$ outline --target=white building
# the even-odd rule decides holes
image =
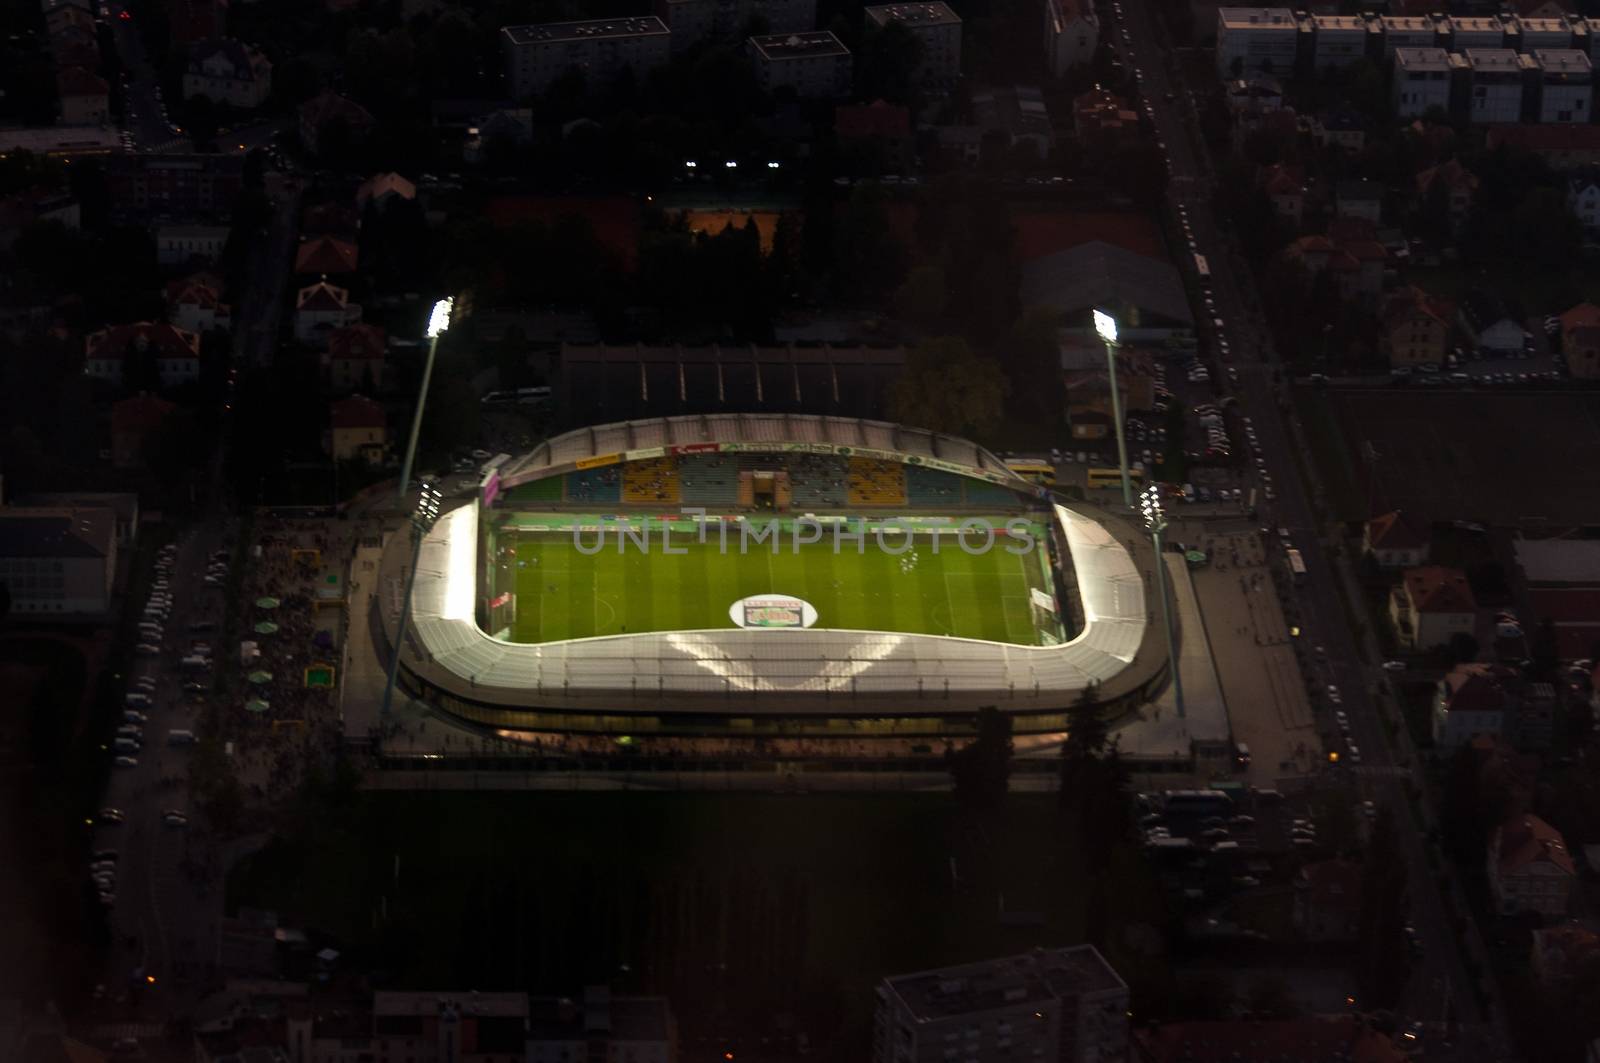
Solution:
[[[1566,49],[1574,47],[1574,37],[1572,23],[1564,16],[1554,17],[1514,17],[1508,24],[1508,36],[1515,37],[1516,49],[1527,54],[1542,49]]]
[[[1310,16],[1311,31],[1314,35],[1313,64],[1317,71],[1353,64],[1366,56],[1368,25],[1365,19],[1355,15],[1319,15]]]
[[[739,40],[749,33],[752,22],[759,20],[770,33],[798,33],[815,28],[816,0],[655,0],[654,12],[671,31],[670,47],[674,51],[681,51],[702,40],[714,39]]]
[[[1216,57],[1218,74],[1226,80],[1260,71],[1287,76],[1295,70],[1299,33],[1298,24],[1290,8],[1220,7],[1217,12]],[[1236,60],[1240,69],[1234,70]]]
[[[1432,705],[1432,735],[1436,747],[1451,752],[1478,737],[1496,737],[1508,732],[1508,697],[1503,681],[1505,677],[1497,667],[1478,662],[1459,665],[1438,682]]]
[[[1593,71],[1589,57],[1583,52],[1566,48],[1532,50],[1532,57],[1539,70],[1539,123],[1587,123],[1591,121]]]
[[[159,226],[156,230],[157,255],[159,263],[170,265],[184,265],[195,259],[212,262],[220,258],[228,237],[229,229],[225,226],[191,225]]]
[[[549,85],[573,69],[582,72],[590,89],[602,87],[624,69],[631,70],[640,81],[652,69],[666,64],[670,57],[670,30],[656,15],[583,21],[507,26],[500,31],[509,88],[514,97],[522,100],[546,89]]]
[[[1127,985],[1092,945],[1034,951],[1014,956],[886,978],[877,989],[878,1002],[874,1025],[873,1063],[921,1063],[956,1059],[965,1063],[999,1063],[1025,1059],[1047,1063],[1105,1063],[1126,1058],[1130,1047]]]
[[[961,73],[962,20],[943,0],[932,2],[913,2],[868,6],[864,10],[867,25],[880,28],[896,21],[908,28],[921,44],[921,56],[915,74],[917,82],[924,87],[946,88],[955,84]]]
[[[802,98],[839,98],[849,94],[852,81],[852,56],[846,47],[830,31],[815,31],[801,34],[755,36],[748,39],[747,50],[762,88],[770,92],[786,85]]]
[[[1497,907],[1502,913],[1532,912],[1551,917],[1567,915],[1571,892],[1576,881],[1575,865],[1562,833],[1529,812],[1513,816],[1491,832],[1487,855],[1487,868],[1490,891]]]
[[[1533,67],[1533,59],[1504,48],[1474,48],[1465,50],[1464,57],[1470,75],[1467,117],[1473,124],[1517,123],[1521,121],[1526,80],[1525,70]]]
[[[168,389],[199,379],[199,335],[163,322],[146,321],[106,327],[90,334],[85,340],[85,374],[119,386],[124,382],[127,359],[153,360],[161,386]]]
[[[226,38],[197,43],[191,53],[183,81],[184,99],[204,96],[216,102],[243,109],[257,108],[265,102],[270,92],[272,64],[258,50],[237,40]]]
[[[1567,199],[1569,207],[1585,229],[1591,231],[1600,230],[1600,178],[1592,175],[1569,178],[1567,188]]]
[[[1422,48],[1398,48],[1394,54],[1394,72],[1392,91],[1397,115],[1402,118],[1419,118],[1434,107],[1449,111],[1453,71],[1457,64],[1444,49],[1435,47]]]
[[[1382,42],[1382,57],[1386,64],[1391,63],[1398,48],[1435,48],[1438,44],[1438,30],[1433,20],[1425,16],[1396,16],[1387,15],[1377,18],[1372,29],[1380,35]]]
[[[62,617],[73,615],[101,616],[110,608],[117,563],[116,515],[112,509],[101,507],[0,507],[0,581],[10,590],[12,615],[17,618]]]
[[[305,342],[325,342],[333,331],[361,320],[362,307],[350,301],[348,290],[322,281],[301,289],[297,293],[295,324],[295,339]]]
[[[1505,25],[1498,18],[1473,16],[1448,16],[1442,24],[1448,40],[1449,51],[1460,53],[1472,49],[1497,49],[1505,47]]]
[[[1097,48],[1100,26],[1093,5],[1087,0],[1043,0],[1044,38],[1047,65],[1054,76],[1061,76],[1069,69],[1087,64],[1091,61]]]

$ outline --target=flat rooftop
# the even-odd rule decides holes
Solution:
[[[1018,955],[885,978],[885,988],[899,998],[918,1022],[936,1021],[1004,1008],[1035,1006],[1070,995],[1125,988],[1125,983],[1091,945],[1031,952]]]
[[[529,1011],[529,999],[524,993],[512,992],[409,991],[376,991],[373,996],[372,1012],[376,1016],[434,1016],[450,1007],[463,1016],[526,1016]]]
[[[1433,20],[1425,16],[1400,16],[1384,15],[1377,20],[1380,27],[1386,32],[1433,32],[1436,28]]]
[[[1218,7],[1218,16],[1220,24],[1230,29],[1240,29],[1253,27],[1297,30],[1297,23],[1291,8],[1241,7]]]
[[[1330,30],[1365,33],[1367,29],[1367,23],[1365,19],[1355,15],[1313,15],[1310,20],[1318,31],[1325,31]]]
[[[1532,53],[1534,60],[1545,73],[1567,75],[1580,74],[1587,75],[1592,73],[1592,66],[1588,54],[1578,49],[1535,49]]]
[[[1522,68],[1518,53],[1510,49],[1467,49],[1464,53],[1468,65],[1475,74],[1502,73],[1519,73]]]
[[[1572,33],[1572,24],[1566,17],[1518,17],[1513,21],[1523,32],[1550,33]]]
[[[1455,32],[1487,32],[1504,33],[1504,23],[1495,18],[1480,16],[1448,16],[1445,20],[1448,27]]]
[[[1450,69],[1449,55],[1443,48],[1429,47],[1427,48],[1396,48],[1394,55],[1397,68],[1410,72],[1442,72]]]
[[[910,26],[926,26],[960,24],[962,19],[942,0],[933,2],[888,4],[869,6],[864,9],[867,18],[877,25],[882,26],[897,20]]]
[[[502,31],[514,44],[526,44],[583,40],[600,37],[611,38],[664,35],[671,31],[657,16],[637,16],[633,17],[510,26],[504,27]]]
[[[833,33],[824,30],[793,34],[775,34],[752,36],[749,42],[768,60],[799,59],[836,56],[849,56],[849,51]]]

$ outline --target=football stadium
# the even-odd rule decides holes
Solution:
[[[876,421],[787,415],[715,415],[617,423],[570,431],[492,469],[471,497],[452,499],[417,546],[411,622],[400,656],[405,690],[463,721],[500,731],[648,734],[826,735],[944,735],[968,731],[977,708],[993,705],[1011,714],[1019,733],[1061,730],[1067,709],[1088,698],[1112,712],[1142,702],[1165,680],[1165,654],[1144,573],[1151,561],[1146,539],[1123,521],[1080,504],[1063,504],[974,442]],[[392,639],[409,547],[398,536],[385,555],[386,585],[395,589],[382,611]]]

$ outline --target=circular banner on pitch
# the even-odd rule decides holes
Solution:
[[[733,623],[742,628],[773,629],[796,628],[809,628],[817,622],[817,611],[812,605],[800,599],[782,595],[757,595],[738,600],[730,606],[729,615]]]

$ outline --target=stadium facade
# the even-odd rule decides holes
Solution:
[[[1068,710],[1088,698],[1113,713],[1145,702],[1167,679],[1165,649],[1145,571],[1152,560],[1146,538],[1122,519],[1080,504],[1062,504],[1010,471],[998,457],[967,440],[882,422],[796,415],[715,415],[622,422],[562,434],[490,473],[474,496],[449,507],[419,545],[411,627],[401,650],[401,683],[410,694],[463,721],[494,730],[632,735],[711,734],[791,736],[940,735],[966,733],[977,709],[991,705],[1009,713],[1019,733],[1061,730]],[[995,487],[1047,527],[1073,622],[1065,638],[1042,637],[1037,645],[911,632],[831,628],[825,614],[809,627],[718,626],[692,630],[625,632],[541,642],[514,642],[492,617],[507,597],[491,582],[493,527],[503,511],[536,494],[547,511],[645,513],[685,499],[664,493],[644,507],[620,498],[568,497],[593,482],[594,470],[684,467],[712,456],[743,472],[741,502],[751,502],[749,482],[798,459],[899,470],[919,483],[934,475],[974,487],[943,508],[959,521],[964,498],[992,512]],[[386,637],[393,641],[409,544],[397,535],[384,555],[380,609]],[[757,506],[826,520],[826,499],[790,497],[780,489],[779,498],[757,494]],[[893,518],[900,509],[882,501],[842,509]]]

